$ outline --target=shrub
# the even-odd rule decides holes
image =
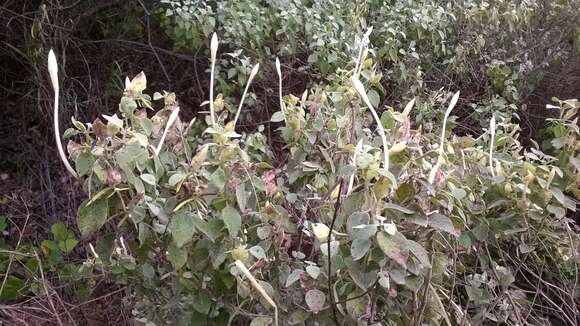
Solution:
[[[159,2],[159,16],[165,29],[178,48],[196,51],[203,47],[203,41],[216,29],[231,48],[234,55],[223,59],[220,79],[226,81],[238,81],[237,85],[223,82],[222,87],[226,98],[240,89],[248,66],[248,57],[269,61],[274,56],[280,56],[299,69],[310,73],[312,82],[333,81],[344,70],[352,69],[362,41],[361,35],[371,26],[369,53],[383,75],[375,89],[380,100],[389,100],[419,97],[424,100],[437,95],[438,90],[453,85],[479,101],[474,112],[468,107],[461,107],[472,129],[479,132],[486,124],[478,125],[477,121],[487,121],[494,109],[507,116],[515,112],[514,107],[533,91],[551,67],[559,65],[575,55],[578,31],[571,21],[575,21],[573,1],[483,1],[475,0],[450,2],[432,1],[394,1],[376,0],[363,2],[347,1],[236,1],[164,0]],[[436,113],[421,107],[417,121],[429,121]]]
[[[426,134],[422,125],[413,122],[414,99],[403,108],[389,108],[379,120],[374,111],[376,100],[365,91],[376,77],[370,58],[362,67],[338,72],[335,82],[305,91],[300,97],[289,95],[281,99],[280,111],[272,114],[272,122],[280,126],[281,148],[271,148],[260,130],[240,134],[218,95],[211,108],[212,119],[182,121],[178,115],[178,103],[173,92],[146,94],[146,79],[143,72],[127,82],[118,113],[86,124],[72,120],[75,127],[66,131],[64,137],[74,137],[66,147],[89,197],[79,208],[78,225],[84,238],[97,240],[86,266],[126,284],[135,296],[134,318],[144,324],[224,324],[234,321],[254,325],[315,323],[372,324],[381,320],[394,324],[508,322],[522,324],[524,319],[539,324],[575,318],[574,291],[578,259],[578,234],[573,232],[565,212],[575,210],[579,177],[578,100],[557,101],[560,117],[550,122],[555,136],[552,156],[536,148],[524,149],[518,141],[519,126],[498,115],[480,138],[452,136],[450,115],[459,95],[445,95],[439,105],[450,102],[440,125],[434,124]],[[559,288],[551,299],[534,290],[544,274]],[[538,301],[559,313],[538,308]],[[285,160],[272,153],[283,151]]]

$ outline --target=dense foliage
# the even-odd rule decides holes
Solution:
[[[178,48],[198,50],[214,31],[218,32],[234,54],[223,70],[223,78],[236,81],[239,77],[237,68],[240,58],[270,59],[272,55],[300,58],[299,68],[319,72],[322,78],[333,76],[336,70],[347,66],[357,54],[363,33],[372,26],[370,51],[385,74],[383,82],[396,95],[417,95],[424,89],[433,90],[450,83],[476,85],[489,83],[491,93],[501,95],[509,101],[517,101],[522,93],[527,94],[533,89],[547,67],[563,62],[574,55],[580,43],[580,31],[567,20],[574,20],[577,3],[573,1],[508,0],[492,1],[470,0],[449,2],[445,1],[348,1],[338,0],[251,1],[161,0],[159,14],[162,24]]]
[[[578,259],[578,235],[571,230],[565,211],[574,209],[580,175],[577,117],[578,101],[560,101],[552,108],[560,112],[550,127],[555,135],[551,156],[536,148],[523,149],[518,140],[518,126],[503,118],[494,119],[487,133],[477,138],[452,136],[446,118],[436,132],[427,133],[411,120],[414,100],[402,110],[391,108],[382,113],[380,130],[385,130],[388,148],[374,132],[367,94],[347,72],[337,83],[307,91],[299,97],[285,96],[281,111],[272,114],[272,122],[278,122],[288,159],[274,168],[273,151],[260,131],[238,134],[230,114],[215,100],[216,122],[180,121],[175,94],[165,92],[147,96],[144,73],[128,81],[117,114],[86,124],[78,122],[64,134],[81,142],[68,142],[68,149],[90,198],[79,207],[79,228],[85,237],[113,221],[119,229],[114,237],[98,240],[91,258],[84,266],[115,277],[135,290],[137,301],[134,311],[136,320],[149,324],[250,322],[254,325],[268,325],[276,316],[280,324],[322,323],[371,324],[379,321],[402,325],[423,323],[499,322],[545,324],[552,318],[536,308],[531,283],[517,281],[515,275],[549,274],[564,283],[557,285],[574,293]],[[367,84],[375,76],[370,62],[362,72]],[[561,306],[564,318],[574,318],[575,306]],[[247,267],[259,285],[251,283],[239,263]],[[447,117],[458,99],[456,94],[447,108]],[[449,101],[448,95],[438,99],[438,107]],[[152,116],[147,111],[156,106],[163,107]]]
[[[59,87],[54,65],[50,75],[57,97],[75,109],[61,115],[69,128],[55,138],[67,141],[62,156],[73,177],[66,179],[84,194],[73,226],[64,219],[41,226],[46,233],[32,242],[26,232],[31,214],[19,225],[13,217],[0,215],[0,301],[20,303],[28,296],[52,298],[52,293],[68,291],[77,299],[91,304],[95,289],[104,283],[114,286],[136,325],[516,325],[578,325],[580,242],[577,213],[580,190],[579,100],[554,98],[546,107],[541,125],[529,127],[520,116],[530,114],[523,102],[554,68],[564,66],[580,51],[577,1],[507,0],[486,1],[346,0],[150,0],[124,3],[122,20],[107,10],[99,10],[100,27],[89,26],[90,32],[151,55],[135,64],[160,65],[141,69],[160,73],[148,82],[144,72],[126,78],[122,63],[109,70],[102,102],[78,101],[75,93]],[[36,79],[45,71],[42,26],[35,20],[27,50],[17,55],[29,56]],[[63,54],[61,75],[86,89],[99,88],[66,73],[67,58]],[[51,308],[58,322],[75,319],[61,301],[64,313]],[[178,90],[153,92],[162,83],[161,72]],[[185,59],[186,66],[170,67],[162,55]],[[188,72],[191,65],[195,76],[170,81],[169,73]],[[171,50],[153,44],[161,34]],[[0,192],[0,213],[10,201]],[[83,112],[83,105],[96,107],[96,116]],[[186,102],[193,89],[200,101]],[[8,305],[0,306],[0,319],[4,317]],[[523,128],[535,129],[522,138]],[[58,126],[58,100],[54,123]],[[51,289],[49,277],[58,282]]]

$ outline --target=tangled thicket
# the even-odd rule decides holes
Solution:
[[[574,293],[577,289],[578,235],[573,232],[565,211],[575,209],[575,202],[564,193],[578,196],[579,160],[577,116],[579,105],[576,100],[558,102],[559,117],[550,123],[560,136],[552,141],[555,151],[550,156],[537,148],[523,149],[517,139],[519,127],[502,118],[495,123],[479,138],[450,136],[445,122],[433,133],[426,133],[411,120],[414,100],[402,110],[390,109],[382,113],[378,129],[386,132],[387,148],[373,133],[373,120],[368,111],[371,104],[360,82],[343,77],[344,82],[307,91],[300,97],[286,96],[271,122],[279,122],[287,160],[275,168],[272,153],[260,131],[238,134],[231,116],[218,99],[214,105],[215,122],[182,122],[176,115],[179,109],[173,93],[145,95],[146,79],[143,73],[128,82],[119,106],[120,115],[106,116],[89,124],[78,123],[64,134],[81,142],[69,141],[68,150],[90,198],[79,207],[79,228],[86,237],[111,221],[117,225],[116,237],[110,241],[100,240],[90,260],[82,267],[110,274],[136,291],[138,298],[134,311],[138,321],[162,324],[211,321],[220,324],[237,320],[259,325],[273,322],[272,305],[279,319],[294,324],[316,320],[327,325],[339,319],[347,324],[385,322],[394,324],[500,322],[544,324],[557,319],[572,323],[577,316]],[[532,286],[543,278],[539,275],[551,275],[561,283],[550,288],[550,296]],[[360,76],[374,77],[373,65],[368,60]],[[239,264],[247,267],[259,285],[250,283]],[[148,114],[156,99],[163,102],[161,110]],[[458,99],[456,93],[445,115],[450,113]]]
[[[0,215],[0,269],[3,273],[0,298],[15,305],[0,305],[0,316],[15,323],[74,323],[79,309],[60,298],[63,293],[90,304],[94,295],[120,295],[116,307],[130,312],[132,321],[144,325],[478,325],[483,324],[578,325],[580,240],[574,215],[580,195],[579,100],[553,98],[545,107],[542,125],[530,127],[529,109],[521,105],[549,72],[577,56],[580,32],[572,23],[577,5],[574,1],[384,1],[235,1],[161,0],[123,4],[132,13],[118,25],[126,35],[141,35],[162,80],[181,67],[168,67],[162,53],[199,65],[198,54],[206,52],[207,84],[196,74],[193,88],[203,102],[192,118],[184,97],[168,91],[151,92],[145,73],[131,74],[117,92],[110,84],[99,102],[108,112],[69,114],[77,94],[66,89],[71,79],[61,68],[63,118],[66,159],[71,160],[77,187],[85,193],[74,224],[62,220],[39,227],[49,231],[35,239],[25,236],[30,213],[23,224]],[[47,42],[35,38],[50,26],[46,7],[25,52],[34,79],[42,80]],[[152,45],[151,25],[157,23],[175,49],[168,50]],[[222,55],[208,41],[214,31],[221,37]],[[112,85],[124,72],[119,64],[109,72]],[[46,82],[38,88],[40,106],[49,95]],[[105,35],[116,29],[103,23],[99,31]],[[15,198],[2,195],[0,209]],[[135,22],[142,13],[148,30]],[[283,63],[270,64],[279,55]]]

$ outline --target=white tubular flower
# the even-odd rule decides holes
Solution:
[[[277,57],[275,63],[279,81],[279,93],[280,109],[282,113],[284,118],[284,122],[287,123],[287,121],[285,109],[282,96],[282,78],[281,67],[279,59]]]
[[[493,160],[493,155],[495,139],[496,127],[496,122],[495,117],[492,113],[492,117],[490,123],[490,132],[491,136],[489,154],[489,166],[492,176],[495,177],[495,174]]]
[[[211,61],[210,84],[210,114],[212,126],[214,126],[216,122],[215,118],[214,105],[214,81],[215,65],[218,47],[218,40],[217,35],[215,32],[212,37],[211,43],[210,45]]]
[[[378,115],[371,103],[365,90],[363,85],[358,78],[352,75],[351,80],[355,88],[369,109],[377,125],[378,130],[383,144],[383,154],[384,168],[387,172],[389,169],[389,165],[388,146],[385,132]]]
[[[354,72],[354,75],[357,79],[362,69],[362,65],[365,57],[366,57],[366,53],[368,46],[368,39],[373,29],[372,25],[365,33],[362,37],[356,64]]]
[[[453,96],[445,113],[442,129],[441,137],[438,152],[439,152],[437,160],[435,165],[432,169],[428,179],[430,184],[433,184],[435,178],[443,159],[444,151],[444,147],[446,128],[448,118],[452,110],[456,104],[458,100],[460,92],[458,90]]]
[[[155,155],[158,156],[161,149],[164,143],[168,131],[177,118],[179,113],[179,108],[175,108],[172,112],[169,118],[163,133],[160,141],[156,149],[155,150]]]
[[[254,66],[254,67],[251,72],[248,80],[238,108],[235,116],[233,124],[234,126],[234,131],[242,108],[247,92],[251,84],[259,69],[259,63]]]
[[[50,77],[54,92],[54,110],[53,115],[54,129],[55,139],[60,157],[69,173],[76,178],[78,177],[77,173],[74,170],[69,162],[63,149],[62,142],[60,137],[59,122],[59,93],[60,91],[58,79],[58,66],[56,58],[54,53],[51,48],[48,55],[48,68]]]

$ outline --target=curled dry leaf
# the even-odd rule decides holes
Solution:
[[[276,176],[274,170],[270,170],[266,172],[264,176],[264,180],[266,188],[266,192],[267,196],[273,196],[277,191],[276,180]]]
[[[69,157],[74,161],[76,160],[81,151],[82,147],[81,145],[71,140],[67,143],[67,152],[69,153]]]
[[[96,118],[92,124],[92,127],[93,131],[97,137],[101,140],[102,140],[106,139],[109,135],[109,133],[107,127],[100,119],[101,118]]]

